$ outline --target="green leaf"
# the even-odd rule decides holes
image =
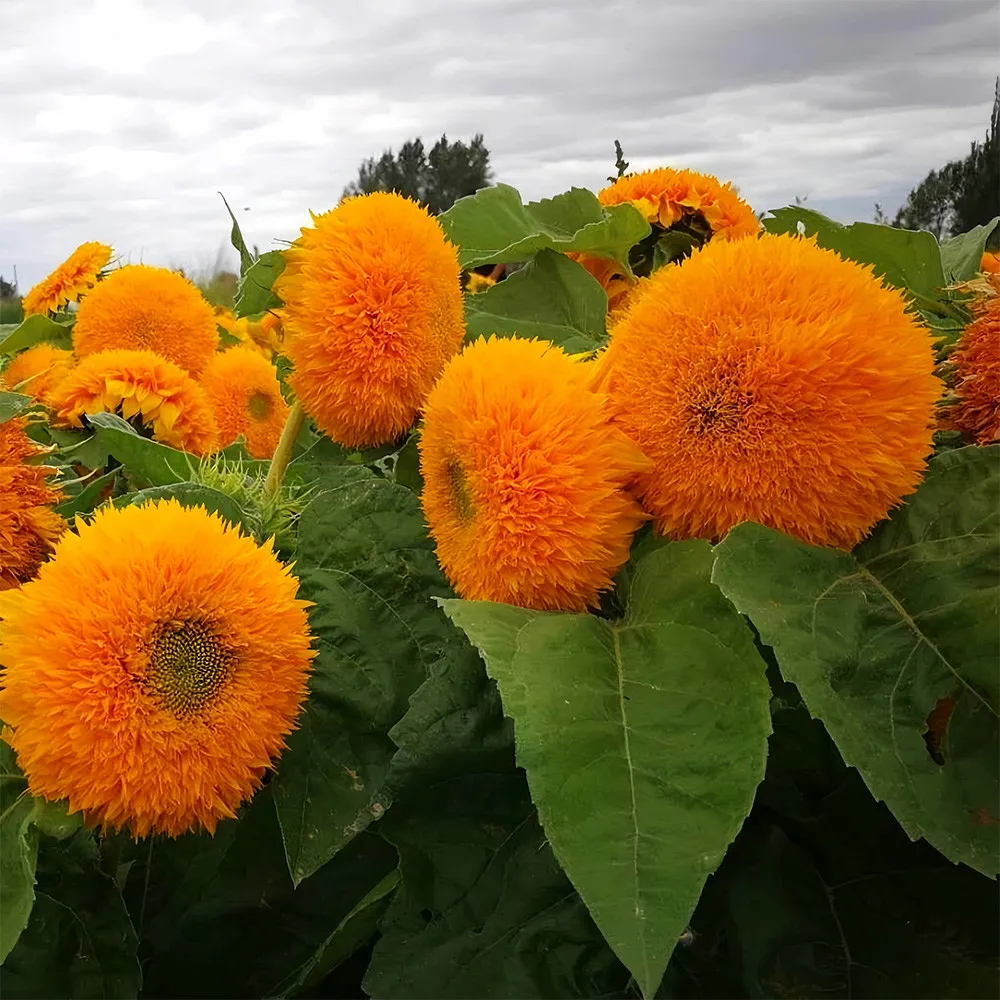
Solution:
[[[627,995],[628,975],[605,942],[557,863],[536,818],[522,775],[481,773],[425,786],[387,815],[379,830],[399,849],[402,885],[387,913],[362,988],[376,1000],[423,1000],[429,998],[588,998]]]
[[[966,233],[956,236],[941,243],[940,252],[945,278],[948,284],[970,280],[979,272],[983,254],[989,238],[1000,222],[1000,218],[995,218],[985,225],[978,226]]]
[[[596,349],[604,343],[607,297],[600,285],[584,268],[564,255],[544,248],[525,267],[483,292],[466,296],[467,340],[495,333],[503,335],[546,339],[572,353]]]
[[[78,514],[90,513],[99,503],[106,490],[113,487],[119,471],[116,469],[97,477],[90,479],[81,490],[62,503],[56,506],[54,510],[63,517],[68,519]]]
[[[279,250],[264,252],[242,275],[234,305],[234,312],[237,317],[253,316],[281,306],[282,302],[272,290],[273,283],[284,269],[284,258]]]
[[[429,598],[448,594],[414,493],[360,467],[331,467],[322,479],[324,487],[300,517],[296,569],[304,598],[315,603],[309,618],[319,649],[311,679],[311,695],[299,730],[292,734],[273,785],[290,870],[296,883],[307,877],[369,823],[381,816],[390,803],[383,787],[395,746],[387,733],[407,712],[409,696],[418,688],[455,633]]]
[[[0,964],[7,959],[27,924],[35,901],[35,876],[38,842],[37,832],[31,822],[36,801],[28,794],[25,780],[18,773],[0,773],[0,913]]]
[[[184,507],[202,507],[209,513],[216,513],[232,525],[240,527],[250,537],[258,537],[260,525],[231,497],[215,489],[201,484],[189,482],[181,482],[165,486],[150,487],[121,497],[113,501],[116,507],[135,505],[162,499],[175,499]]]
[[[136,955],[137,938],[115,882],[101,870],[98,848],[92,831],[81,830],[64,841],[43,838],[38,852],[37,899],[27,926],[3,966],[4,996],[12,997],[106,998],[110,1000],[136,998],[142,979]]]
[[[232,221],[231,240],[232,245],[237,251],[240,257],[240,278],[244,278],[247,272],[254,265],[254,258],[247,247],[238,222],[224,195],[219,192],[228,213]]]
[[[628,609],[622,621],[611,623],[590,615],[537,612],[487,602],[443,601],[444,609],[482,651],[491,675],[498,681],[506,713],[514,719],[518,762],[525,770],[540,819],[555,853],[613,949],[636,978],[644,996],[653,996],[677,941],[689,921],[707,878],[717,867],[751,807],[757,785],[763,777],[770,722],[764,667],[743,620],[710,582],[711,550],[706,542],[649,545],[631,569],[625,589]]]
[[[35,400],[29,396],[7,391],[0,391],[0,424],[4,423],[20,414],[35,404]]]
[[[122,464],[138,487],[168,485],[188,480],[197,466],[198,458],[141,436],[125,421],[116,415],[102,412],[88,415],[87,421],[94,429],[94,443],[104,454],[112,456]]]
[[[72,349],[71,325],[59,323],[44,315],[36,314],[25,318],[23,322],[0,341],[0,355],[12,355],[40,343],[46,342],[61,348]]]
[[[497,184],[457,201],[439,220],[449,240],[460,247],[459,262],[465,270],[484,264],[523,261],[545,248],[562,252],[583,251],[617,260],[628,269],[628,250],[650,233],[650,226],[632,205],[603,207],[591,192],[577,187],[553,198],[524,205],[517,190],[506,184]]]
[[[774,210],[762,221],[766,231],[774,233],[797,233],[800,222],[807,236],[816,236],[818,244],[854,261],[872,265],[876,274],[895,287],[905,289],[924,299],[937,300],[946,281],[942,267],[941,252],[935,239],[929,232],[904,230],[865,222],[857,222],[846,226],[803,206],[790,206]]]
[[[1000,776],[1000,729],[998,725],[1000,640],[1000,446],[947,451],[931,460],[923,486],[852,554],[812,546],[755,524],[738,525],[717,548],[713,579],[773,647],[783,674],[797,685],[810,712],[824,722],[847,763],[858,768],[875,797],[884,800],[911,838],[924,837],[946,856],[992,876],[1000,870],[1000,827],[996,813]],[[936,757],[927,741],[935,708],[939,710]]]

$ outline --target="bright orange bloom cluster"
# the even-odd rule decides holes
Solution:
[[[680,265],[660,268],[623,321],[613,329],[611,344],[601,359],[599,383],[610,392],[616,422],[655,463],[655,470],[639,479],[640,496],[660,531],[675,537],[718,538],[740,521],[756,521],[816,544],[850,547],[919,483],[932,443],[933,413],[942,388],[935,376],[931,335],[909,312],[901,292],[882,285],[869,268],[846,260],[802,237],[763,235],[759,240],[713,241]]]
[[[260,547],[216,515],[170,501],[98,509],[92,521],[65,535],[35,581],[1,596],[0,715],[10,728],[4,735],[16,753],[32,794],[52,800],[68,799],[69,812],[83,811],[87,822],[130,830],[136,837],[159,831],[173,836],[202,827],[210,832],[255,791],[292,730],[306,694],[311,651],[304,601],[296,599],[297,582],[267,544]]]
[[[150,350],[178,365],[193,376],[197,376],[215,353],[218,345],[218,333],[213,310],[196,287],[181,274],[166,269],[143,265],[130,265],[111,272],[81,304],[73,331],[73,341],[76,354],[81,357],[112,349]]]
[[[7,383],[19,392],[30,396],[47,405],[52,391],[74,366],[75,360],[71,351],[58,348],[48,343],[40,343],[17,354],[4,369],[3,376]]]
[[[588,389],[591,368],[543,340],[493,339],[477,341],[449,363],[427,401],[419,447],[424,486],[421,499],[440,563],[460,596],[497,601],[533,608],[583,611],[597,603],[600,592],[612,586],[613,575],[628,558],[631,537],[645,516],[623,488],[634,476],[650,467],[631,441],[608,424],[607,398]]]
[[[980,267],[980,271],[989,274],[1000,275],[1000,252],[994,251],[986,251],[982,255]]]
[[[210,404],[201,387],[180,368],[151,351],[125,350],[109,350],[84,357],[76,367],[52,392],[50,404],[58,420],[70,426],[82,426],[81,415],[100,412],[117,413],[127,420],[136,421],[151,430],[154,438],[162,443],[199,455],[209,454],[218,449],[218,429]]]
[[[1000,296],[994,296],[976,307],[977,317],[964,330],[951,361],[955,367],[957,403],[948,408],[948,422],[978,445],[985,445],[1000,440]]]
[[[76,302],[97,284],[99,272],[107,265],[112,253],[111,247],[98,242],[88,242],[81,245],[46,278],[29,290],[22,300],[22,308],[25,316],[53,312],[72,302]]]
[[[314,227],[302,229],[302,237],[285,254],[286,266],[274,287],[285,303],[286,352],[295,367],[289,381],[301,405],[326,435],[348,447],[369,447],[394,440],[411,426],[427,395],[448,359],[460,349],[465,331],[457,249],[447,242],[438,221],[417,203],[394,193],[377,193],[347,199],[330,212],[314,217]]]
[[[25,462],[46,452],[26,435],[24,420],[17,418],[0,423],[0,591],[18,586],[33,576],[65,528],[62,518],[50,508],[64,498],[61,491],[51,485],[50,480],[58,471],[54,468]]]
[[[230,309],[216,309],[216,323],[230,335],[239,341],[241,346],[254,350],[270,361],[281,349],[283,341],[282,320],[277,312],[268,312],[255,321],[245,317],[235,317]]]
[[[216,355],[206,368],[200,381],[212,408],[219,430],[219,445],[225,447],[241,436],[245,439],[247,450],[252,457],[260,459],[271,458],[276,447],[289,412],[289,408],[282,395],[275,365],[251,348],[241,346],[228,349]]]

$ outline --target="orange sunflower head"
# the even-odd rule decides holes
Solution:
[[[942,388],[935,376],[931,334],[908,313],[902,293],[882,285],[871,271],[799,237],[766,235],[757,240],[713,241],[682,264],[659,269],[624,320],[616,326],[600,364],[602,386],[610,393],[615,420],[656,466],[638,481],[642,501],[661,531],[675,537],[717,538],[741,521],[756,521],[816,544],[850,547],[918,484],[931,446],[934,409]]]
[[[391,441],[411,426],[425,398],[448,359],[460,349],[465,331],[457,249],[447,242],[438,222],[416,203],[397,194],[380,192],[348,199],[315,220],[291,249],[285,251],[286,266],[275,287],[285,304],[286,353],[295,367],[289,381],[301,404],[325,434],[347,447],[368,447]]]
[[[165,444],[198,455],[208,454],[218,449],[218,430],[211,406],[202,388],[179,367],[151,351],[127,350],[107,350],[84,358],[52,392],[50,404],[58,420],[69,426],[82,426],[82,415],[100,412],[115,413],[152,432],[153,438]]]
[[[33,577],[66,526],[63,519],[50,508],[64,498],[61,491],[51,485],[50,480],[57,473],[57,469],[36,464],[26,464],[26,460],[36,458],[46,452],[26,435],[23,420],[16,418],[0,423],[0,591],[18,586]]]
[[[1000,440],[1000,296],[992,296],[975,307],[976,317],[965,329],[950,360],[955,372],[955,392],[958,400],[947,409],[947,423],[964,434],[976,444],[985,445]]]
[[[760,223],[752,208],[738,196],[729,182],[722,184],[713,176],[688,170],[660,168],[621,177],[599,192],[598,199],[603,206],[631,203],[654,228],[650,239],[657,240],[667,231],[684,233],[700,246],[713,237],[730,240],[756,235],[760,229]],[[635,281],[615,261],[586,255],[572,255],[599,281],[608,295],[610,312],[621,312]],[[651,261],[642,272],[647,275]]]
[[[70,303],[79,301],[97,283],[99,273],[109,262],[112,251],[111,247],[98,242],[88,242],[81,245],[54,271],[31,289],[22,299],[22,308],[25,316],[53,312]]]
[[[200,381],[213,410],[220,434],[219,445],[225,447],[242,435],[252,458],[263,459],[272,457],[290,408],[282,396],[275,366],[259,353],[247,347],[234,347],[216,355],[206,368]]]
[[[627,560],[631,538],[645,516],[624,490],[625,483],[649,465],[630,440],[607,424],[607,398],[588,389],[589,368],[545,341],[496,338],[477,341],[449,363],[427,400],[420,442],[420,461],[424,482],[422,503],[441,565],[459,594],[466,598],[498,601],[538,609],[583,610],[597,603],[600,592],[610,587],[614,573]]]
[[[76,354],[81,357],[111,349],[151,350],[178,365],[190,374],[197,376],[215,353],[218,343],[216,319],[213,310],[196,287],[181,274],[166,269],[143,265],[128,265],[113,272],[94,289],[81,304],[73,331],[73,341]]]
[[[981,257],[980,271],[987,274],[1000,275],[1000,252],[996,251],[985,251]]]
[[[74,366],[75,360],[71,351],[65,350],[46,343],[41,343],[17,354],[4,369],[4,379],[17,391],[31,396],[39,401],[47,404],[52,391]]]
[[[259,546],[215,515],[171,500],[121,508],[103,507],[76,534],[67,533],[33,582],[0,596],[0,664],[0,711],[32,794],[51,800],[67,799],[70,812],[82,811],[89,822],[112,828],[129,828],[136,837],[159,831],[173,836],[202,827],[210,832],[254,792],[293,728],[305,695],[312,652],[304,602],[296,599],[297,581],[267,545]]]

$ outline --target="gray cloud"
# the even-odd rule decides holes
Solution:
[[[927,170],[963,153],[987,123],[1000,39],[1000,5],[994,0],[750,0],[690,3],[673,0],[509,0],[505,3],[441,0],[360,5],[317,0],[212,0],[102,0],[73,4],[45,0],[5,0],[0,86],[5,111],[0,178],[0,271],[17,264],[22,287],[28,287],[83,239],[105,239],[127,259],[174,264],[210,261],[229,233],[218,190],[225,191],[251,241],[265,247],[294,236],[309,214],[331,207],[363,158],[417,135],[486,136],[497,177],[537,199],[576,184],[598,189],[611,169],[613,138],[621,138],[634,170],[666,163],[702,169],[734,181],[757,208],[776,206],[800,195],[841,218],[868,217],[876,199],[892,209]]]

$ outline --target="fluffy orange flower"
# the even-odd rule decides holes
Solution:
[[[46,452],[26,435],[23,420],[16,418],[0,423],[0,592],[31,579],[65,528],[63,519],[50,508],[64,498],[61,491],[51,485],[50,480],[58,471],[54,468],[33,464],[26,464],[26,460],[35,458]]]
[[[1000,275],[1000,252],[992,251],[987,251],[982,254],[980,269],[981,272],[989,274],[996,274]]]
[[[16,355],[4,370],[4,379],[19,392],[29,395],[43,403],[48,403],[52,389],[65,377],[75,364],[75,359],[71,351],[61,349],[47,343],[40,343]]]
[[[415,202],[396,194],[376,193],[348,199],[315,220],[291,249],[285,251],[286,266],[275,287],[285,304],[286,353],[295,366],[289,381],[302,406],[327,436],[348,447],[370,447],[395,439],[411,426],[426,396],[448,359],[460,349],[465,331],[457,249],[447,242],[438,222]]]
[[[46,278],[29,290],[22,300],[22,308],[25,316],[53,312],[72,302],[77,302],[97,283],[99,272],[108,264],[112,251],[111,247],[98,242],[88,242],[81,245]]]
[[[260,547],[216,515],[169,500],[122,508],[102,507],[76,534],[67,533],[33,582],[1,596],[0,713],[32,794],[52,800],[67,799],[70,813],[82,810],[87,821],[111,828],[128,827],[135,837],[159,831],[174,836],[199,827],[211,831],[253,793],[294,727],[306,690],[312,652],[304,602],[296,599],[297,581],[266,544]]]
[[[630,441],[607,423],[607,397],[587,389],[591,369],[545,341],[496,338],[477,341],[449,363],[427,401],[419,447],[424,485],[422,503],[441,565],[459,594],[466,598],[493,600],[537,609],[582,610],[594,605],[628,555],[631,537],[645,516],[622,487],[649,464]]]
[[[218,430],[211,406],[202,388],[180,368],[151,351],[125,350],[109,350],[84,357],[76,367],[52,392],[50,404],[58,420],[69,426],[82,426],[82,415],[100,412],[116,413],[151,430],[153,438],[163,443],[198,455],[208,454],[218,449]]]
[[[248,453],[255,458],[264,459],[272,456],[281,434],[289,409],[282,396],[275,366],[254,350],[244,347],[234,347],[216,355],[202,374],[201,384],[212,407],[220,432],[219,443],[223,448],[241,436],[245,439]]]
[[[240,342],[240,346],[253,350],[269,360],[281,350],[283,339],[282,322],[277,312],[268,312],[256,320],[245,317],[235,317],[230,310],[216,310],[216,323],[225,331]]]
[[[942,388],[935,376],[931,335],[907,311],[902,293],[882,285],[868,267],[855,264],[800,237],[766,235],[757,240],[713,241],[682,264],[658,270],[624,320],[613,329],[611,344],[600,360],[600,384],[610,392],[616,422],[655,463],[655,470],[639,480],[639,495],[661,531],[675,537],[717,538],[741,521],[756,521],[816,544],[850,547],[919,483],[931,445],[934,408]]]
[[[659,168],[621,177],[597,193],[601,205],[632,204],[654,228],[654,232],[683,226],[704,241],[716,236],[728,241],[758,234],[760,223],[751,207],[738,196],[729,182],[722,184],[713,176],[688,170]],[[608,295],[610,312],[621,311],[625,305],[621,297],[630,291],[634,282],[616,262],[588,255],[572,255],[599,281]]]
[[[73,342],[77,356],[82,357],[110,349],[152,350],[196,377],[213,356],[218,345],[218,333],[213,310],[196,287],[181,274],[166,269],[143,265],[129,265],[112,272],[81,303],[73,332]]]
[[[1000,440],[1000,297],[995,296],[976,307],[977,317],[965,329],[951,358],[956,374],[955,392],[958,398],[957,403],[947,409],[948,422],[978,445],[985,445]]]

